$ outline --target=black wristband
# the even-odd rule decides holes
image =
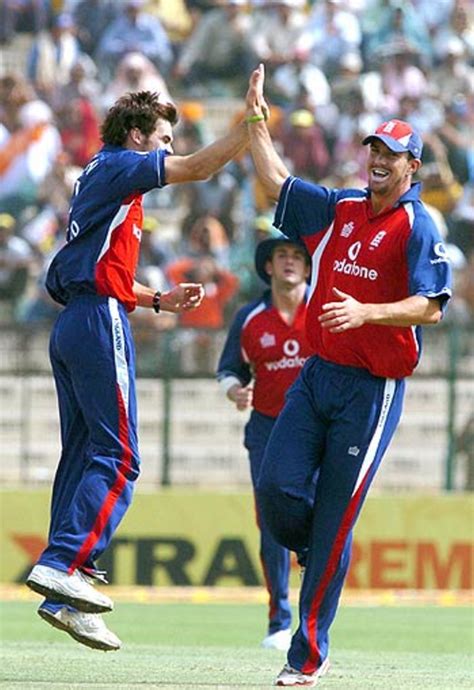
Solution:
[[[161,293],[160,291],[156,291],[153,297],[153,299],[152,306],[156,314],[160,313],[161,308],[160,303],[161,297]]]

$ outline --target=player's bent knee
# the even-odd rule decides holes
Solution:
[[[302,499],[289,495],[282,490],[275,487],[271,488],[268,486],[259,488],[258,493],[259,503],[263,517],[273,538],[280,544],[290,550],[298,551],[308,547],[312,515],[311,507]]]

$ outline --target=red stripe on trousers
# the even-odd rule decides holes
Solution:
[[[121,390],[118,383],[116,387],[119,413],[119,440],[122,447],[122,453],[121,462],[118,469],[118,474],[114,484],[108,492],[100,509],[92,529],[87,536],[75,560],[69,568],[68,572],[72,574],[75,569],[83,565],[88,558],[93,548],[100,538],[109,520],[118,499],[122,493],[127,481],[126,474],[131,465],[132,452],[128,443],[128,418]]]
[[[360,502],[362,493],[367,482],[368,472],[358,490],[350,502],[348,508],[345,513],[339,529],[324,573],[311,605],[308,620],[308,636],[309,652],[307,660],[302,667],[301,671],[306,674],[312,674],[318,669],[322,662],[320,652],[317,641],[317,625],[320,606],[324,596],[335,572],[340,558],[356,512]]]

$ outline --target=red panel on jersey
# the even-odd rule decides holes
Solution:
[[[305,335],[305,314],[306,306],[303,302],[299,307],[294,321],[291,326],[285,323],[275,308],[271,307],[260,311],[254,315],[250,314],[242,329],[241,342],[244,357],[252,363],[255,379],[253,405],[256,411],[275,418],[283,407],[285,392],[298,376],[307,358],[313,353]]]

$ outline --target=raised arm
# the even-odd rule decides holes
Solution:
[[[284,182],[290,174],[288,170],[275,149],[266,124],[266,119],[268,115],[268,108],[263,95],[264,73],[264,67],[261,63],[258,68],[251,74],[246,100],[246,120],[248,124],[250,143],[252,155],[258,176],[270,198],[277,200]]]
[[[241,122],[226,135],[207,146],[190,155],[182,156],[169,155],[165,158],[165,174],[167,183],[178,183],[204,180],[210,177],[241,152],[248,144],[248,132],[245,122]]]

